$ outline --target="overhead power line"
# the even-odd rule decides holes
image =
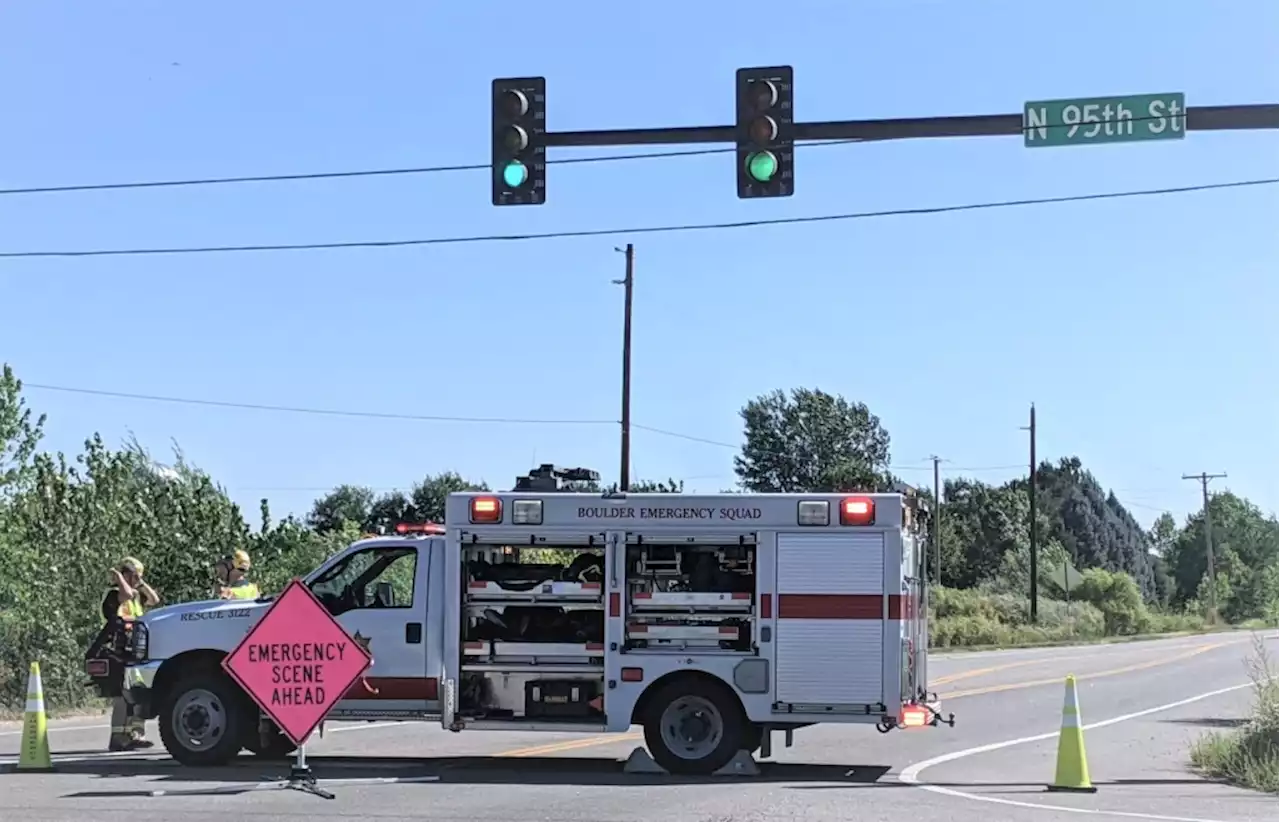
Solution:
[[[796,124],[807,136],[794,147],[824,147],[908,137],[949,137],[1006,136],[1029,132],[1079,128],[1081,124],[1064,123],[1025,124],[1020,114],[833,122]],[[0,196],[280,182],[415,175],[492,170],[490,163],[444,165],[279,174],[272,174],[21,187],[0,190]],[[675,142],[731,140],[734,126],[713,126],[547,133],[548,145],[563,147],[609,146],[636,144],[654,145]],[[1185,117],[1187,128],[1195,130],[1274,128],[1275,107],[1269,105],[1192,107]],[[582,164],[700,156],[735,153],[736,147],[674,150],[546,160],[547,164]],[[854,128],[861,136],[825,138],[821,135]],[[1166,119],[1163,114],[1129,118],[1131,124]]]
[[[521,241],[720,230],[776,225],[790,225],[857,220],[884,217],[918,216],[960,212],[1179,194],[1277,184],[1280,178],[1261,178],[1248,180],[1174,187],[983,202],[946,206],[924,207],[709,223],[547,232],[541,233],[476,235],[395,240],[253,245],[201,246],[188,247],[25,251],[0,252],[0,258],[27,258],[129,256],[175,254],[194,254],[383,248]]]
[[[133,393],[36,383],[23,381],[24,388],[48,391],[108,397],[153,402],[301,414],[414,421],[501,424],[561,425],[617,425],[617,420],[597,419],[552,419],[501,417],[479,417],[413,414],[369,411],[361,411],[278,405]]]
[[[460,164],[286,174],[252,175],[92,184],[80,184],[0,189],[0,196],[179,187],[300,181],[389,176],[400,176],[487,170],[492,169],[489,163]],[[734,147],[678,150],[553,159],[547,160],[547,164],[584,164],[701,156],[736,152]],[[860,138],[807,142],[806,147],[825,147],[863,142]]]
[[[425,422],[451,422],[475,424],[582,425],[619,425],[618,420],[600,419],[528,418],[414,414],[363,410],[348,410],[172,396],[96,389],[22,381],[23,388],[28,389],[149,402],[297,414]],[[664,436],[735,450],[741,448],[740,444],[699,437],[665,429],[633,423],[633,428]],[[953,469],[972,471],[1005,470],[1024,467],[1020,465],[980,466]],[[892,470],[921,470],[925,466],[890,466]]]

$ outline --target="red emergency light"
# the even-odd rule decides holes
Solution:
[[[395,527],[395,532],[400,535],[413,534],[442,535],[445,533],[445,528],[441,525],[434,523],[398,523]]]
[[[469,510],[471,523],[499,523],[502,519],[502,501],[495,497],[475,497],[470,500]]]
[[[872,499],[865,497],[852,497],[841,500],[839,517],[841,525],[872,525],[875,520],[875,505]]]

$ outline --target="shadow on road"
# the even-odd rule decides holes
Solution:
[[[956,790],[979,789],[985,793],[998,794],[1017,794],[1044,793],[1047,788],[1047,782],[1002,782],[968,781],[962,782],[929,780],[923,784],[938,787],[951,788]],[[1100,789],[1112,787],[1200,785],[1213,780],[1191,777],[1168,778],[1093,780],[1092,784]],[[856,786],[833,784],[808,784],[793,786],[798,790],[820,790],[843,789]],[[906,783],[893,781],[880,783],[876,787],[914,787]]]
[[[598,786],[683,785],[743,781],[751,783],[836,783],[842,786],[873,786],[891,769],[884,765],[827,765],[761,762],[758,777],[687,777],[624,774],[620,759],[565,757],[431,757],[416,759],[389,757],[333,757],[315,756],[307,758],[319,786],[339,791],[344,781],[432,782],[458,784]],[[246,757],[230,766],[215,768],[190,768],[167,760],[126,758],[57,764],[57,772],[94,776],[104,780],[147,777],[146,789],[121,786],[120,790],[101,789],[64,794],[66,798],[150,796],[161,790],[166,796],[183,795],[183,783],[224,783],[222,788],[195,788],[188,793],[236,793],[263,788],[267,782],[288,777],[288,763],[267,763]]]
[[[1207,717],[1194,717],[1190,718],[1163,719],[1159,721],[1171,724],[1187,725],[1221,729],[1232,729],[1241,727],[1247,724],[1249,720],[1241,718]]]

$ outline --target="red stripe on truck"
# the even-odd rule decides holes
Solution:
[[[778,619],[884,620],[885,596],[869,594],[778,594]],[[894,620],[901,619],[902,609],[902,595],[888,595],[888,619]]]
[[[358,682],[344,694],[344,699],[370,700],[438,700],[438,680],[434,678],[404,677],[366,677],[367,684],[378,693],[369,692],[360,681]]]

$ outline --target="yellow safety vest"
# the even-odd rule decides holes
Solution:
[[[123,619],[130,620],[139,618],[143,615],[144,611],[141,601],[135,597],[118,603],[117,610],[117,615]],[[114,595],[119,596],[120,592],[118,588],[110,587],[104,595],[104,600],[109,596]]]
[[[233,599],[256,600],[260,595],[259,589],[254,583],[246,581],[241,582],[222,588],[222,595],[224,599]]]

